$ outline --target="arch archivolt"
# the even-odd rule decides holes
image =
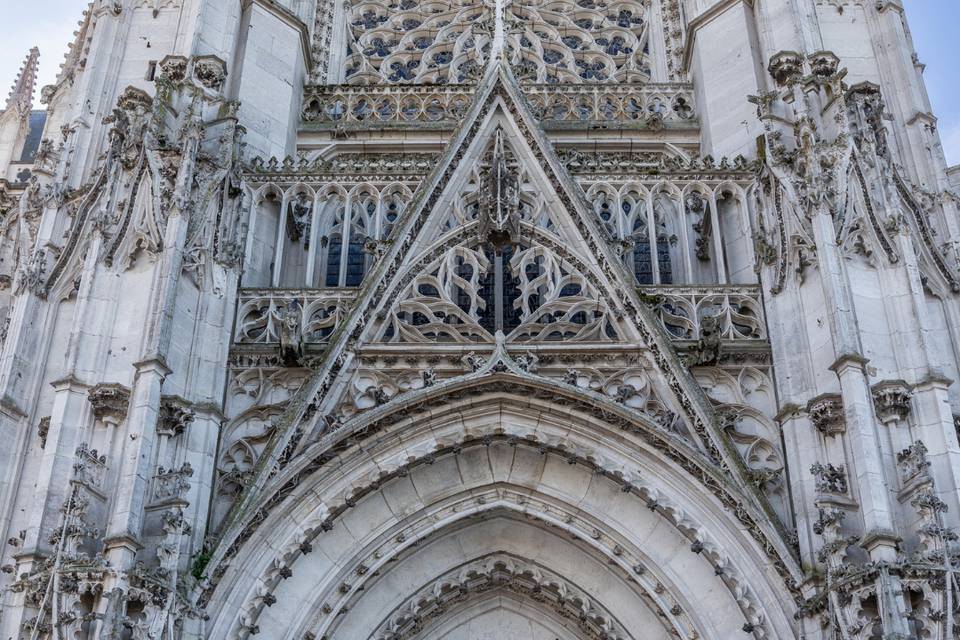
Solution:
[[[364,440],[363,430],[333,434],[306,451],[274,480],[291,491],[276,493],[253,517],[264,524],[235,539],[226,556],[215,559],[210,607],[213,614],[212,637],[241,637],[274,624],[323,637],[325,626],[357,605],[349,599],[368,592],[364,581],[383,575],[410,548],[418,548],[417,558],[431,558],[422,547],[433,537],[447,537],[459,521],[476,514],[509,510],[545,528],[559,531],[570,544],[586,544],[632,580],[652,603],[647,605],[681,637],[724,637],[746,625],[760,638],[790,634],[781,606],[793,596],[769,567],[769,560],[732,515],[676,462],[633,432],[598,425],[595,417],[527,395],[517,396],[515,380],[498,391],[451,398],[418,413],[413,407],[401,408],[394,423]],[[295,612],[321,613],[319,622],[298,618]],[[706,613],[701,602],[717,602],[717,611]],[[705,591],[723,591],[728,597],[711,599]],[[685,619],[694,604],[699,608],[695,620]],[[778,605],[768,612],[763,602]],[[673,436],[676,446],[690,448]],[[258,550],[274,549],[272,557]],[[330,446],[337,437],[343,446]]]
[[[469,611],[474,603],[486,600],[492,595],[498,598],[505,594],[533,609],[538,618],[546,617],[557,618],[564,627],[568,621],[584,637],[601,640],[632,640],[633,636],[615,614],[578,584],[540,562],[502,551],[496,551],[456,565],[438,577],[425,581],[422,586],[389,612],[376,627],[371,637],[377,640],[405,640],[432,626],[431,621],[459,617],[455,607]],[[335,629],[343,626],[349,637],[356,636],[349,622],[340,623],[334,622]],[[377,587],[377,579],[371,579],[366,587],[368,593]],[[348,615],[340,618],[367,614],[352,607]]]
[[[611,538],[601,533],[602,523],[550,497],[539,496],[522,487],[495,485],[449,498],[442,507],[432,510],[421,526],[387,533],[404,540],[369,568],[362,563],[362,578],[355,570],[344,569],[352,590],[342,598],[333,597],[294,625],[319,635],[345,639],[403,637],[427,617],[439,618],[458,601],[479,597],[491,589],[500,588],[540,603],[537,608],[580,620],[578,636],[593,637],[608,633],[608,640],[632,638],[627,628],[662,628],[656,637],[685,636],[696,629],[667,585],[638,561],[628,567],[639,555],[618,537]],[[377,548],[364,550],[375,558]]]
[[[493,634],[496,638],[523,638],[527,640],[579,640],[596,636],[583,631],[563,614],[533,599],[503,588],[497,588],[481,594],[472,594],[467,598],[442,611],[442,615],[435,617],[429,616],[415,633],[417,638],[435,638],[447,640],[460,639]],[[410,636],[399,634],[400,639]]]

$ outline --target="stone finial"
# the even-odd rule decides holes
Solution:
[[[803,56],[797,52],[791,51],[782,51],[771,57],[768,66],[768,71],[777,83],[783,87],[797,80],[801,77],[803,70]]]
[[[168,55],[161,60],[158,66],[158,77],[174,83],[182,82],[185,78],[187,69],[188,60],[185,56],[172,55]]]
[[[194,419],[194,413],[190,404],[182,398],[170,395],[161,397],[160,408],[156,428],[159,435],[170,437],[183,433],[184,431]]]
[[[118,423],[125,418],[129,405],[130,391],[127,387],[114,383],[105,383],[94,386],[88,393],[88,397],[93,409],[94,416],[98,419]]]
[[[840,59],[837,55],[829,51],[818,51],[808,56],[808,59],[811,71],[815,76],[827,78],[836,74],[839,68]]]
[[[910,413],[911,387],[903,381],[883,381],[872,386],[872,394],[878,418],[884,423],[888,423],[898,419],[903,420]]]
[[[520,194],[518,177],[515,170],[509,164],[503,129],[497,129],[494,144],[485,161],[486,165],[482,171],[478,218],[480,222],[479,234],[482,241],[491,245],[498,251],[503,247],[516,242],[520,234]]]
[[[219,92],[227,76],[226,63],[218,57],[210,55],[211,56],[199,56],[194,58],[193,65],[193,73],[194,77],[199,84],[208,89]]]
[[[15,80],[7,99],[4,111],[12,108],[17,110],[21,116],[25,116],[32,109],[32,101],[38,67],[39,51],[38,47],[33,47],[29,52]]]
[[[845,431],[845,423],[842,400],[839,394],[824,394],[811,400],[807,406],[807,411],[812,423],[822,433],[827,436],[835,436]]]

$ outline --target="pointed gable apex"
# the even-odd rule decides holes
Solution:
[[[528,107],[507,65],[503,62],[488,69],[466,118],[449,142],[439,162],[420,186],[394,232],[396,238],[369,274],[354,306],[329,345],[324,361],[306,380],[276,422],[287,427],[277,430],[257,464],[254,477],[227,517],[225,539],[231,539],[244,521],[243,514],[253,507],[276,473],[294,458],[308,430],[307,415],[313,409],[328,406],[342,387],[340,376],[351,369],[357,346],[369,342],[373,325],[381,323],[397,294],[410,284],[417,273],[413,258],[426,252],[439,257],[460,242],[455,233],[433,235],[436,213],[449,203],[449,197],[480,158],[487,144],[495,140],[497,127],[503,123],[512,147],[535,164],[531,169],[555,195],[558,205],[558,220],[565,232],[573,232],[586,250],[580,252],[593,266],[591,272],[620,322],[631,333],[619,339],[626,348],[637,349],[659,374],[658,392],[671,397],[699,447],[721,469],[743,496],[759,502],[753,506],[769,514],[771,510],[749,481],[747,470],[733,445],[723,433],[711,403],[673,349],[670,340],[650,309],[640,299],[631,277],[614,254],[581,189],[562,164]],[[779,527],[771,517],[771,527]]]
[[[417,278],[431,279],[424,272],[454,244],[481,244],[489,232],[479,212],[476,220],[465,219],[450,225],[450,212],[458,209],[458,200],[473,180],[473,196],[481,203],[494,187],[475,183],[485,157],[501,153],[507,146],[515,158],[518,172],[526,173],[529,190],[542,200],[542,216],[549,216],[549,232],[532,220],[524,220],[519,239],[536,244],[541,255],[524,259],[550,261],[554,268],[551,311],[560,319],[556,327],[533,323],[521,329],[528,339],[543,339],[544,335],[575,341],[607,341],[615,338],[635,345],[644,342],[626,319],[631,313],[622,303],[621,290],[632,285],[634,277],[625,270],[611,250],[607,232],[598,223],[579,186],[561,163],[528,106],[506,62],[492,65],[481,82],[467,116],[450,141],[434,171],[423,181],[394,233],[395,243],[368,277],[368,286],[375,289],[370,316],[382,325],[399,304],[407,304],[407,313],[426,309],[426,302],[454,316],[454,328],[443,329],[419,313],[429,336],[446,332],[446,338],[464,342],[475,340],[492,343],[494,329],[476,326],[476,303],[471,303],[469,313],[457,308],[457,301],[441,295],[427,301],[409,290]],[[474,263],[473,278],[485,261],[481,251],[462,246],[458,250]],[[365,343],[382,339],[384,329],[372,326],[355,338]],[[424,282],[425,288],[438,291],[457,277],[449,273],[451,265],[447,265],[444,282]],[[572,282],[577,294],[561,299],[562,282]],[[534,315],[524,299],[516,302],[529,316]],[[423,342],[431,338],[407,335],[408,341]],[[396,301],[402,293],[408,300]],[[395,327],[393,337],[403,329]]]

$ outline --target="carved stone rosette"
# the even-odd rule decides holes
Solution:
[[[824,394],[812,399],[807,406],[807,411],[811,421],[816,428],[826,436],[831,437],[845,432],[845,423],[842,400],[839,394]]]

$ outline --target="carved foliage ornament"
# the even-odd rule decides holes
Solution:
[[[811,421],[818,431],[827,436],[835,436],[845,431],[845,422],[842,399],[838,394],[825,394],[812,399],[806,407]]]
[[[95,386],[87,393],[96,419],[118,423],[126,417],[130,396],[130,390],[123,385],[107,383]]]

